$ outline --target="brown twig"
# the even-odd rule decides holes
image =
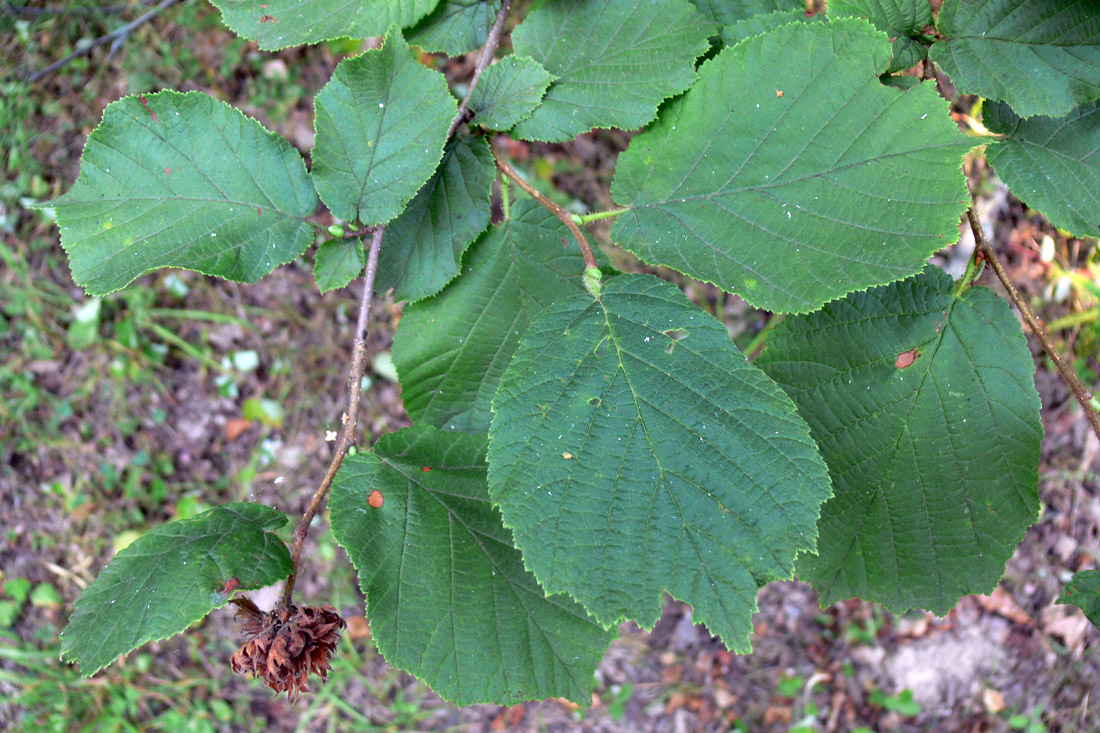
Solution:
[[[467,93],[459,105],[457,113],[448,130],[447,140],[451,140],[460,125],[465,121],[471,97],[478,84],[481,74],[490,64],[498,47],[503,28],[509,12],[512,0],[504,0],[491,27],[486,41],[475,67]]]
[[[12,15],[31,17],[39,17],[59,15],[86,15],[120,13],[135,8],[131,5],[79,6],[60,6],[56,5],[42,7],[14,6],[9,3],[2,3],[0,7],[0,11]],[[154,3],[149,0],[142,0],[141,5],[150,5]]]
[[[1036,336],[1051,359],[1064,382],[1069,386],[1097,437],[1100,437],[1100,418],[1092,405],[1092,396],[1065,361],[1040,321],[1028,306],[1009,278],[1002,264],[990,244],[975,213],[972,208],[967,211],[970,226],[979,249],[1005,287],[1010,298],[1019,310],[1030,328]]]
[[[367,352],[366,338],[369,319],[369,311],[380,249],[385,229],[383,225],[374,229],[369,251],[348,379],[348,407],[343,419],[343,429],[327,472],[295,529],[292,556],[292,571],[288,577],[283,600],[284,604],[290,605],[302,550],[311,522],[326,500],[334,477],[342,465],[348,449],[354,445]]]
[[[570,213],[535,189],[521,177],[517,171],[501,158],[494,148],[492,152],[497,166],[501,173],[514,182],[524,191],[542,205],[553,213],[570,229],[580,246],[587,268],[596,268],[597,264],[593,253],[583,232],[573,220]]]
[[[284,605],[290,605],[302,550],[311,522],[325,502],[335,476],[342,465],[348,449],[353,445],[358,418],[362,377],[365,369],[368,316],[378,259],[385,225],[374,228],[369,252],[348,380],[348,407],[344,419],[344,427],[328,470],[295,529],[292,553],[292,571],[288,578],[283,599]],[[447,140],[451,139],[461,124],[465,121],[469,106],[469,101],[476,87],[481,74],[491,61],[496,51],[512,0],[503,0],[502,6],[495,19],[475,68],[467,94],[460,104],[456,115],[448,129]]]
[[[88,44],[74,51],[63,58],[32,74],[28,77],[28,81],[33,83],[63,66],[75,58],[89,53],[95,48],[110,42],[117,44],[123,40],[134,30],[154,17],[168,7],[177,2],[177,0],[162,0],[157,6],[136,19],[103,36],[97,38]],[[113,44],[112,55],[114,51]]]

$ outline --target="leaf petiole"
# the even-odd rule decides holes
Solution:
[[[629,210],[628,208],[617,209],[595,212],[583,215],[571,214],[571,219],[578,225],[584,225],[594,221],[615,217]]]

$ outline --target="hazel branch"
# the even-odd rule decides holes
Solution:
[[[345,414],[344,426],[328,469],[295,530],[292,554],[292,571],[288,578],[283,600],[285,605],[290,605],[298,571],[302,549],[312,521],[326,500],[335,476],[342,464],[349,448],[354,444],[362,389],[361,384],[366,362],[366,340],[370,305],[381,244],[385,229],[384,225],[374,228],[367,262],[364,286],[357,323],[351,363],[348,378],[348,408]],[[513,0],[503,0],[501,8],[494,21],[475,67],[469,88],[448,130],[447,139],[453,138],[458,128],[467,118],[470,100],[482,73],[493,60]]]
[[[974,211],[971,207],[967,212],[971,229],[978,247],[1002,283],[1012,300],[1054,364],[1062,379],[1070,388],[1081,407],[1094,433],[1100,438],[1100,419],[1092,404],[1092,396],[1080,381],[1073,370],[1068,366],[1040,321],[1026,303],[1009,278],[1002,264],[990,244]]]
[[[284,604],[290,606],[303,545],[308,535],[310,524],[326,500],[334,477],[342,465],[348,449],[354,444],[362,390],[362,378],[365,370],[367,351],[366,339],[369,320],[369,311],[380,249],[385,229],[385,224],[374,229],[369,251],[357,322],[351,362],[348,375],[348,407],[344,417],[344,425],[327,472],[295,529],[292,553],[292,570],[288,578],[283,599]]]
[[[512,0],[503,0],[502,5],[491,27],[486,41],[475,67],[467,93],[459,105],[457,113],[449,128],[447,138],[453,138],[459,126],[466,120],[469,109],[470,100],[477,86],[483,71],[490,65],[499,44],[505,22],[511,6]]]
[[[109,42],[112,43],[111,56],[113,56],[118,47],[129,35],[133,31],[153,18],[166,8],[176,3],[179,0],[162,0],[157,6],[136,19],[103,36],[97,38],[88,44],[77,49],[63,58],[32,74],[28,78],[29,82],[34,83],[65,65],[77,57],[88,54],[94,49]]]

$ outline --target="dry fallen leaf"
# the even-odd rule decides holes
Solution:
[[[1041,623],[1042,632],[1061,638],[1065,646],[1077,657],[1083,650],[1083,643],[1085,635],[1089,627],[1089,620],[1076,608],[1063,605],[1056,605],[1045,609],[1042,614]]]
[[[738,697],[722,687],[716,687],[714,694],[714,699],[715,703],[719,709],[727,709],[737,702]]]
[[[227,440],[231,442],[236,440],[242,434],[250,428],[252,424],[250,420],[242,418],[227,419],[224,429],[224,432]]]
[[[998,614],[1009,620],[1021,625],[1032,625],[1033,621],[1030,615],[1022,609],[1002,586],[997,586],[989,596],[976,596],[977,602],[984,610]]]
[[[351,640],[366,639],[370,638],[370,626],[368,620],[362,616],[353,616],[347,620],[347,632],[348,636]]]

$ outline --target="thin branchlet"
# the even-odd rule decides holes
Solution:
[[[986,237],[975,211],[971,207],[967,212],[968,219],[977,246],[1005,288],[1011,300],[1016,306],[1054,364],[1060,376],[1070,388],[1083,411],[1094,433],[1100,438],[1100,419],[1092,404],[1092,396],[1063,358],[1039,319],[1032,311],[1009,278],[1001,262]]]
[[[343,427],[328,469],[296,527],[292,552],[292,570],[287,580],[283,598],[284,605],[290,607],[300,566],[301,554],[311,523],[326,501],[333,481],[343,462],[349,448],[354,444],[362,389],[361,384],[366,365],[369,312],[380,250],[385,229],[384,225],[373,229],[348,376],[348,395]],[[447,133],[448,143],[466,119],[470,99],[476,88],[481,74],[494,58],[511,5],[511,0],[504,0],[491,28],[478,60],[466,95],[460,105]]]

